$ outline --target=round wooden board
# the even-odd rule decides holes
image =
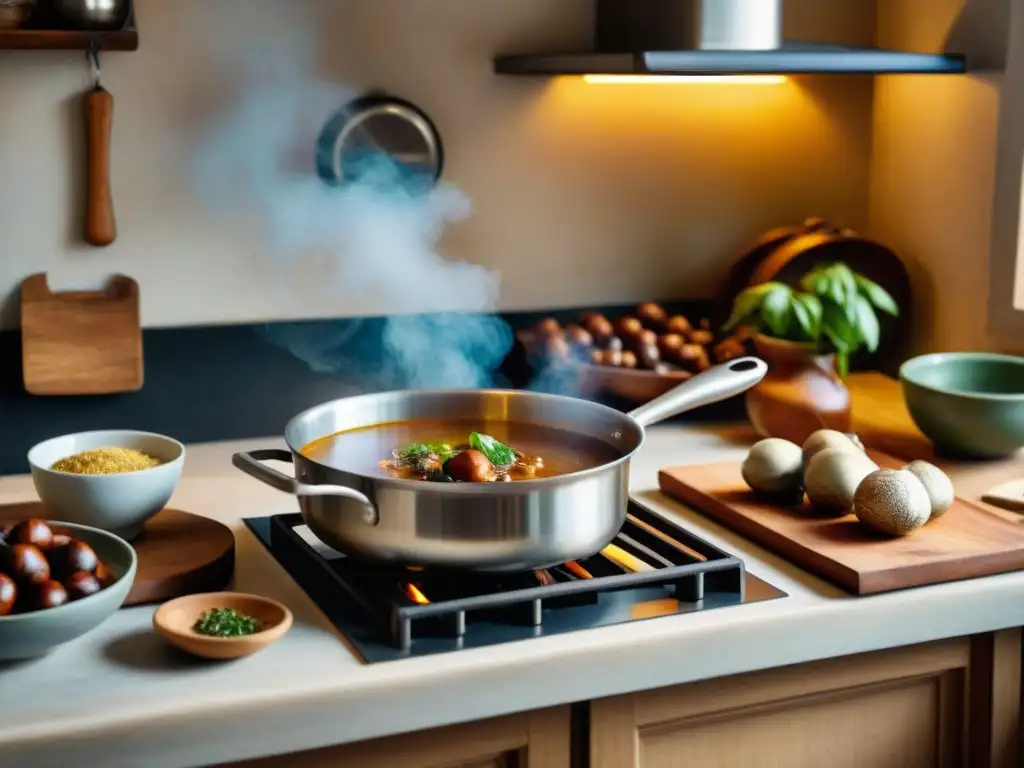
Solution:
[[[148,522],[142,535],[132,543],[138,555],[139,563],[135,582],[125,602],[125,606],[157,603],[185,595],[219,591],[228,585],[233,575],[235,544],[234,535],[228,527],[214,520],[178,510],[166,509]]]
[[[147,523],[144,533],[132,543],[138,555],[138,567],[135,581],[124,606],[158,603],[189,594],[222,591],[233,577],[235,545],[234,535],[228,527],[214,520],[178,510],[165,509]],[[40,502],[0,506],[0,520],[19,520],[28,517],[47,517]]]

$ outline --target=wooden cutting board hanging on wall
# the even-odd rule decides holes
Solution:
[[[45,274],[36,274],[24,280],[21,286],[21,315],[23,378],[25,388],[30,394],[53,396],[80,395],[103,395],[138,391],[143,386],[143,364],[138,285],[132,278],[120,275],[113,277],[104,291],[52,293]]]

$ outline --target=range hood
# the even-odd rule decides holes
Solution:
[[[718,76],[838,73],[843,74],[963,74],[967,67],[962,55],[917,53],[782,40],[782,0],[597,0],[595,52],[514,55],[498,57],[494,63],[496,73],[509,75],[662,76]]]

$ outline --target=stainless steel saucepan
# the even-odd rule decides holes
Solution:
[[[615,538],[624,523],[628,499],[629,460],[643,444],[645,427],[679,414],[738,395],[758,383],[768,371],[765,362],[755,358],[742,358],[709,370],[628,414],[582,399],[520,391],[492,390],[428,390],[385,392],[347,398],[317,406],[291,419],[284,434],[290,451],[270,449],[239,453],[233,457],[234,466],[275,488],[297,496],[304,523],[327,545],[350,556],[411,566],[451,567],[482,571],[517,571],[541,568],[594,555]],[[365,475],[318,463],[299,452],[311,442],[344,430],[415,419],[532,422],[596,438],[616,447],[621,457],[599,467],[557,477],[517,482],[445,484]],[[295,463],[295,478],[261,463],[270,460]]]

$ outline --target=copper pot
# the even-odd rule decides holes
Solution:
[[[814,432],[820,429],[833,429],[845,433],[851,431],[852,414],[850,393],[836,373],[835,355],[818,353],[813,345],[790,342],[759,335],[755,339],[757,354],[768,363],[768,372],[762,381],[747,393],[746,402],[748,416],[757,433],[763,437],[776,437],[786,439],[800,445]]]

